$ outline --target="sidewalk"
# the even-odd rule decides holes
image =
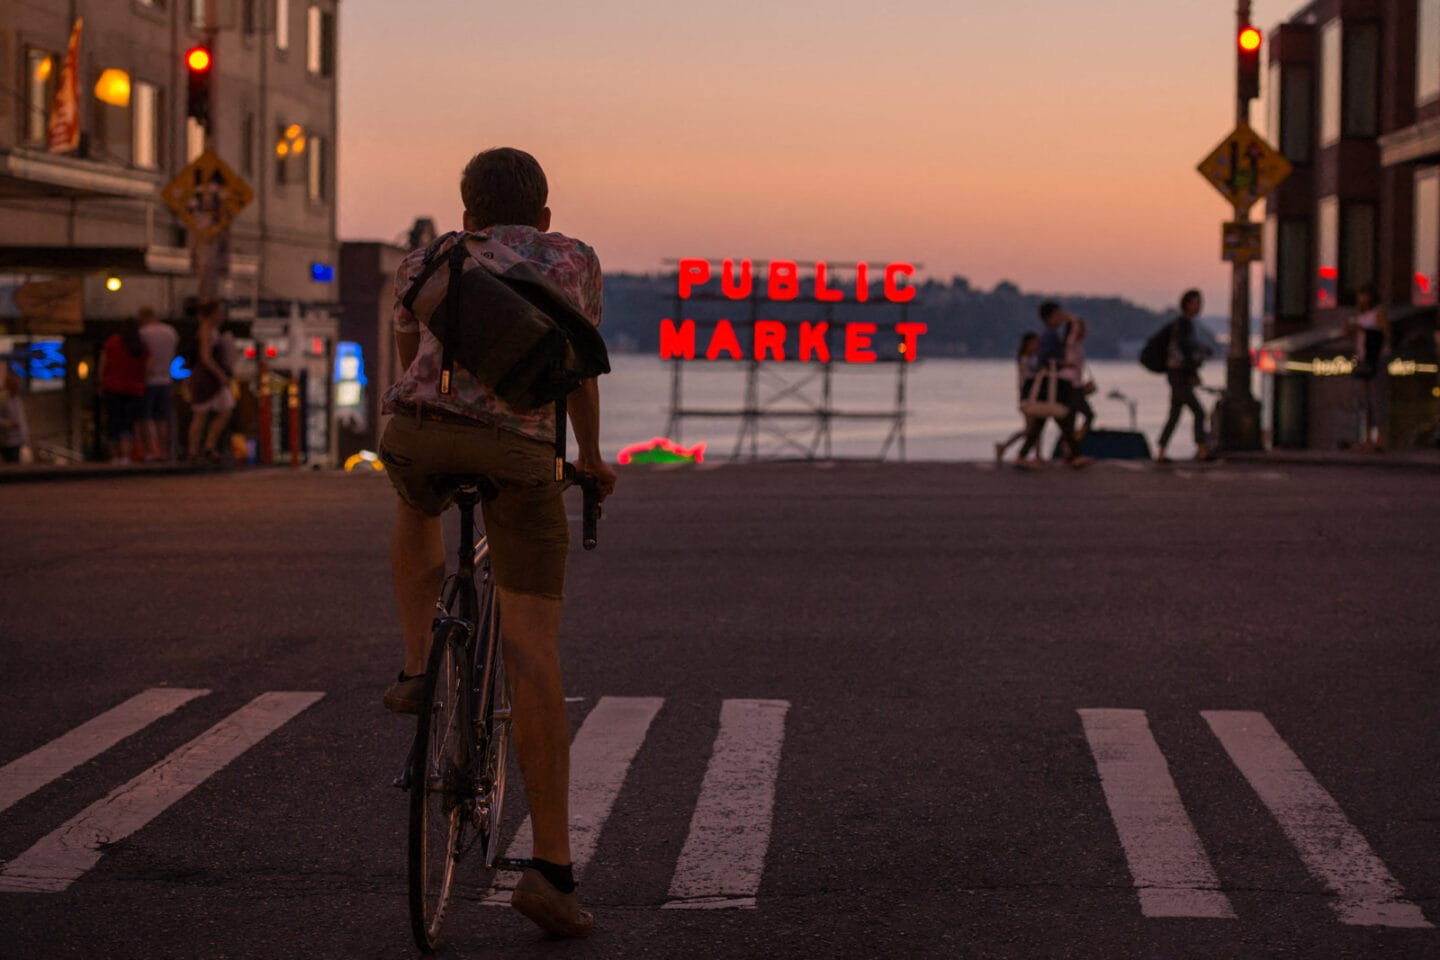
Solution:
[[[1239,463],[1259,463],[1271,465],[1305,466],[1373,467],[1440,471],[1440,450],[1405,450],[1380,453],[1366,453],[1341,450],[1281,450],[1222,453],[1221,460]]]
[[[155,463],[118,463],[88,462],[81,463],[8,465],[0,466],[0,484],[66,480],[99,479],[132,476],[153,476],[224,472],[240,468],[233,465],[226,466],[197,462],[172,461]]]

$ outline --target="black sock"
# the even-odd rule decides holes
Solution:
[[[532,858],[531,865],[544,876],[547,881],[563,894],[572,893],[576,888],[572,864],[559,865],[539,858]]]

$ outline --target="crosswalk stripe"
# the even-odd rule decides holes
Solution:
[[[1142,913],[1149,917],[1234,918],[1234,910],[1224,893],[1194,827],[1183,806],[1166,761],[1153,737],[1144,711],[1127,709],[1080,709],[1079,714],[1101,778],[1102,787],[1138,893]]]
[[[1345,924],[1417,928],[1431,927],[1417,904],[1404,901],[1404,891],[1356,828],[1352,825],[1331,795],[1322,787],[1261,713],[1250,711],[1202,711],[1203,716],[1232,759],[1274,817],[1310,871],[1339,898],[1331,906]]]
[[[601,830],[615,803],[630,766],[663,702],[661,698],[602,697],[585,718],[570,747],[570,833],[572,862],[577,879],[593,856]],[[507,848],[507,857],[529,857],[533,842],[531,819],[527,816]],[[497,879],[495,890],[485,902],[492,905],[509,905],[508,892],[513,886],[513,878]]]
[[[103,846],[113,844],[133,834],[233,760],[325,695],[319,692],[268,692],[258,697],[164,759],[89,807],[0,869],[0,892],[61,892],[100,861]]]
[[[684,847],[681,852],[664,908],[685,909],[754,908],[770,840],[776,782],[789,702],[781,700],[735,700],[722,703],[720,726]]]
[[[150,688],[102,713],[58,738],[22,756],[0,768],[0,813],[30,794],[97,756],[193,699],[208,694],[209,690],[170,688]]]

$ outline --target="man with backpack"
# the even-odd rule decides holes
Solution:
[[[1209,459],[1205,428],[1205,416],[1194,389],[1199,383],[1198,369],[1211,352],[1199,343],[1194,321],[1203,306],[1200,290],[1192,289],[1184,293],[1180,301],[1181,315],[1156,334],[1146,346],[1145,353],[1155,357],[1142,356],[1142,362],[1153,371],[1158,364],[1159,345],[1164,344],[1164,370],[1170,387],[1171,397],[1168,417],[1158,441],[1157,463],[1170,463],[1166,450],[1183,410],[1188,409],[1192,416],[1197,461]]]
[[[404,669],[383,696],[387,709],[411,714],[420,710],[435,602],[446,570],[440,517],[451,503],[450,493],[435,489],[437,475],[484,474],[496,485],[498,496],[481,504],[505,629],[505,663],[512,694],[512,727],[533,824],[533,864],[517,885],[511,904],[553,936],[587,937],[594,921],[576,902],[569,838],[569,729],[561,679],[558,639],[569,532],[555,457],[563,450],[564,425],[558,411],[567,407],[578,448],[576,467],[595,476],[601,498],[613,491],[616,475],[599,452],[599,397],[596,379],[586,379],[557,406],[517,406],[514,392],[475,373],[474,331],[508,325],[514,318],[500,309],[505,291],[486,267],[467,259],[472,249],[527,274],[551,313],[576,312],[592,325],[600,323],[602,278],[599,260],[589,245],[549,230],[548,184],[538,161],[523,151],[499,147],[474,156],[461,174],[464,234],[448,234],[405,258],[396,275],[395,340],[403,372],[384,398],[384,412],[393,414],[380,443],[379,455],[399,496],[392,546],[392,572],[405,649]],[[433,275],[438,293],[427,295],[424,289]]]

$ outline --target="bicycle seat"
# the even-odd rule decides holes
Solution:
[[[484,474],[439,474],[432,477],[432,484],[439,493],[448,496],[455,496],[457,500],[468,498],[473,506],[476,497],[481,500],[492,500],[498,495],[498,490],[493,482]],[[467,491],[474,491],[473,497],[465,497]]]

